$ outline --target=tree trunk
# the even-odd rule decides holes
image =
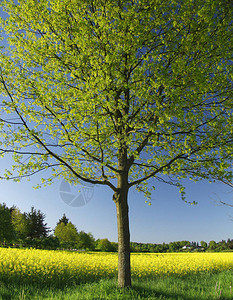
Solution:
[[[130,237],[129,226],[128,205],[127,201],[128,191],[128,186],[124,185],[126,186],[121,187],[117,193],[115,193],[113,198],[116,205],[117,216],[118,234],[118,286],[122,288],[131,286],[131,278],[130,255]]]

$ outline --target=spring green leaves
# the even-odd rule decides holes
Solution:
[[[1,20],[2,29],[8,37],[9,47],[2,51],[0,57],[1,73],[1,155],[14,152],[17,174],[22,177],[41,170],[51,169],[51,177],[62,176],[71,181],[82,179],[94,183],[105,184],[116,190],[114,179],[119,175],[118,162],[121,153],[127,153],[129,184],[142,186],[150,178],[194,178],[214,178],[222,176],[231,176],[233,120],[232,111],[232,64],[230,60],[232,56],[232,4],[215,1],[114,1],[58,1],[38,1],[34,0],[14,2],[6,0],[1,4],[9,16],[6,20]]]

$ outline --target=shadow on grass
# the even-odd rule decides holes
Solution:
[[[113,280],[106,280],[94,281],[86,283],[64,285],[60,287],[52,285],[46,285],[35,283],[30,283],[24,284],[9,282],[2,282],[0,286],[0,299],[8,300],[17,299],[63,299],[90,299],[94,300],[101,299],[150,299],[179,300],[177,299],[190,300],[197,300],[196,296],[188,296],[187,294],[174,292],[167,290],[165,286],[163,288],[154,286],[150,287],[146,285],[135,283],[132,288],[124,289],[117,288],[117,281],[112,279]],[[204,297],[198,299],[208,299]]]
[[[217,275],[209,274],[211,275],[184,277],[180,278],[171,276],[166,278],[146,279],[133,279],[133,287],[128,289],[121,289],[117,287],[117,278],[107,279],[94,279],[81,282],[70,281],[60,285],[56,284],[45,284],[43,283],[15,281],[11,279],[0,281],[0,299],[8,300],[19,299],[31,299],[82,300],[112,299],[113,300],[117,299],[121,300],[142,299],[179,300],[204,300],[223,299],[228,300],[233,299],[229,292],[226,294],[226,283],[231,282],[233,276],[232,272],[228,274]],[[220,297],[220,290],[215,289],[216,280],[221,280],[221,289],[223,293]]]

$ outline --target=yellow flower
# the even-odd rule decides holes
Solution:
[[[17,276],[21,279],[24,280],[30,277],[32,281],[50,281],[63,282],[71,280],[79,281],[87,278],[113,277],[117,275],[117,263],[118,257],[117,253],[99,253],[95,252],[89,253],[83,253],[26,249],[12,249],[0,248],[0,275],[6,277]],[[233,253],[186,253],[144,254],[132,253],[131,257],[132,265],[132,275],[135,277],[153,277],[172,274],[183,275],[191,273],[228,270],[233,268]]]

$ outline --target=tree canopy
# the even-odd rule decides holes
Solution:
[[[9,18],[2,23],[11,47],[1,55],[1,71],[2,93],[5,97],[1,108],[1,127],[4,140],[2,154],[12,151],[17,164],[14,168],[21,177],[51,167],[54,176],[61,175],[71,181],[82,179],[94,183],[105,184],[115,189],[111,181],[119,172],[118,167],[119,147],[127,148],[127,157],[130,163],[129,178],[130,186],[139,184],[151,177],[159,179],[162,174],[209,178],[217,172],[225,172],[228,166],[226,161],[232,154],[232,78],[231,50],[232,33],[230,23],[232,8],[231,2],[188,1],[182,6],[179,1],[107,1],[82,1],[78,3],[74,1],[31,1],[20,1],[20,6],[11,1],[4,1],[4,8],[9,14]],[[25,164],[18,164],[23,153],[29,156]],[[19,117],[17,121],[9,121],[8,114]]]
[[[20,0],[16,5],[13,0],[6,0],[2,2],[9,17],[1,22],[10,46],[0,55],[1,111],[1,156],[12,154],[15,161],[13,168],[0,176],[7,178],[21,178],[48,169],[52,170],[43,182],[50,183],[54,177],[60,176],[71,182],[83,181],[109,186],[113,191],[117,210],[119,245],[119,286],[130,285],[130,280],[121,279],[130,277],[128,211],[127,197],[129,188],[134,186],[150,197],[147,183],[149,178],[177,185],[184,196],[180,179],[188,177],[194,179],[206,178],[210,180],[221,177],[231,180],[233,122],[232,81],[232,1],[189,0],[183,1],[134,0],[130,1],[75,0],[55,1]],[[127,267],[127,276],[121,277]]]

